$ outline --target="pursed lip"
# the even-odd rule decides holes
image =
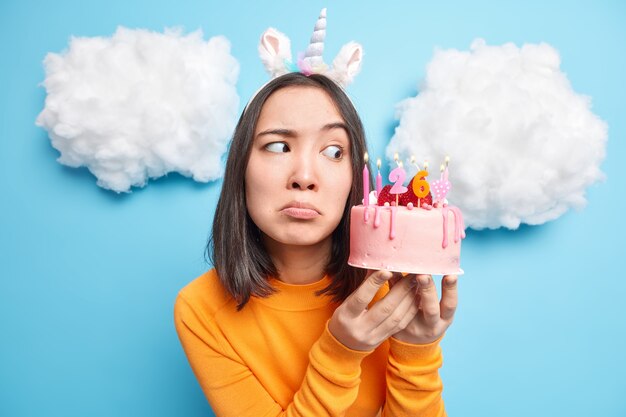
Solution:
[[[322,214],[314,206],[308,203],[302,202],[292,201],[282,208],[280,212],[285,215],[292,218],[299,219],[313,219],[318,217]]]

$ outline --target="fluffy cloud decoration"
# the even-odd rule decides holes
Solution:
[[[385,153],[390,160],[396,151],[406,161],[414,154],[418,161],[429,160],[432,180],[439,177],[439,164],[450,155],[450,179],[452,186],[448,199],[463,210],[467,226],[477,229],[506,227],[514,230],[522,223],[537,225],[557,218],[571,208],[582,208],[586,203],[585,188],[605,177],[599,167],[604,158],[608,125],[591,112],[591,99],[574,92],[566,76],[560,69],[559,53],[548,44],[525,44],[520,48],[510,43],[500,46],[488,46],[480,38],[471,43],[470,51],[438,50],[428,65],[426,77],[417,97],[406,99],[397,106],[398,126]]]
[[[230,53],[230,44],[226,38],[219,35],[204,42],[201,29],[184,36],[179,29],[167,29],[162,33],[119,27],[112,37],[72,37],[67,52],[47,54],[44,61],[46,77],[43,83],[47,91],[45,106],[35,122],[47,130],[53,146],[60,152],[59,162],[72,167],[86,166],[97,178],[99,186],[119,192],[128,192],[131,186],[144,186],[147,180],[175,172],[204,183],[223,175],[221,160],[236,122],[239,100],[235,87],[240,65]]]

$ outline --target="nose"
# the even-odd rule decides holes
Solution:
[[[319,187],[316,163],[314,156],[308,153],[304,154],[304,153],[293,159],[293,166],[291,171],[291,175],[289,179],[289,189],[309,190],[316,191]]]

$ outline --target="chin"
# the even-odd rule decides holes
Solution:
[[[325,237],[314,236],[310,237],[300,235],[296,236],[289,236],[280,242],[286,244],[300,246],[310,246],[318,244],[324,241]]]
[[[327,239],[331,238],[331,234],[325,235],[316,234],[298,233],[283,233],[277,236],[267,236],[278,243],[285,245],[302,246],[311,246],[316,245],[321,243]]]

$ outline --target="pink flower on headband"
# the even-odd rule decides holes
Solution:
[[[300,72],[305,75],[308,76],[314,73],[313,69],[310,63],[310,61],[304,59],[305,57],[304,53],[299,51],[298,55],[297,66]]]

